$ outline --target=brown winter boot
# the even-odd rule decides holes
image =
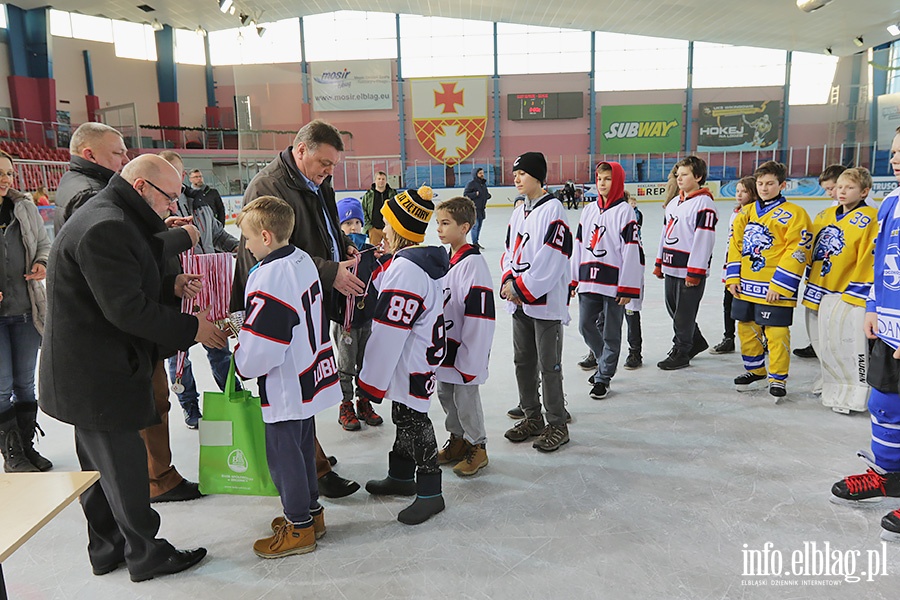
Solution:
[[[310,513],[313,519],[313,524],[315,533],[315,537],[317,540],[323,537],[327,531],[326,529],[324,517],[324,508],[320,506],[318,510]],[[275,532],[287,522],[284,516],[279,516],[272,520],[271,527],[273,533]]]
[[[297,554],[304,554],[314,551],[317,547],[313,522],[303,527],[297,528],[291,522],[286,522],[275,531],[273,536],[257,540],[254,544],[253,549],[256,555],[262,558],[277,558]]]
[[[454,463],[463,459],[469,446],[468,442],[463,438],[451,433],[449,438],[437,455],[437,461],[439,465]]]
[[[456,464],[453,468],[454,473],[461,476],[469,476],[473,475],[488,465],[488,458],[485,444],[468,444],[467,452],[462,460]]]
[[[375,412],[369,400],[358,398],[357,401],[357,411],[359,418],[363,420],[368,426],[378,426],[383,424],[383,418]]]

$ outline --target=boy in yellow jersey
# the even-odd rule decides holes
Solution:
[[[726,284],[733,295],[732,316],[737,322],[742,356],[746,372],[733,380],[738,391],[749,391],[767,377],[763,336],[766,340],[769,356],[769,393],[777,398],[785,396],[790,360],[790,328],[797,299],[799,286],[808,263],[813,239],[809,217],[804,209],[787,201],[781,193],[785,186],[786,166],[769,160],[756,169],[757,189],[760,200],[741,209],[732,226],[726,270]]]
[[[846,169],[837,179],[835,190],[838,204],[820,212],[815,218],[812,228],[814,240],[807,281],[802,303],[806,308],[806,322],[811,344],[819,355],[824,378],[830,382],[828,393],[823,395],[823,403],[840,412],[850,412],[846,406],[841,411],[835,403],[840,388],[849,393],[859,391],[862,395],[861,405],[856,410],[864,410],[867,387],[865,383],[866,352],[862,328],[866,300],[873,280],[874,240],[877,233],[877,209],[866,204],[865,199],[872,186],[872,177],[866,168]],[[858,330],[859,344],[847,344],[838,330],[853,312],[858,313],[858,326],[849,328],[849,335]],[[822,391],[821,379],[813,387],[813,392]],[[854,312],[849,305],[861,308]],[[856,360],[859,353],[863,361]],[[849,351],[853,356],[845,356]]]

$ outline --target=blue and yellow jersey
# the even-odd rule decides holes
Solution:
[[[766,295],[770,288],[782,297],[772,305],[794,307],[797,303],[799,287],[809,261],[813,238],[809,216],[803,208],[786,200],[781,195],[764,205],[759,201],[743,207],[733,222],[729,243],[728,260],[726,267],[726,285],[738,284],[740,288],[739,298],[752,303],[767,304]]]
[[[864,307],[873,281],[874,241],[877,231],[877,210],[863,202],[851,211],[838,214],[839,206],[831,207],[817,214],[812,227],[814,239],[806,287],[801,304],[816,311],[825,294],[840,293],[844,301],[857,306]]]

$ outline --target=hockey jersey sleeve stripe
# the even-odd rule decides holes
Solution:
[[[726,281],[740,278],[741,262],[729,262],[726,266]]]
[[[640,288],[619,287],[617,290],[617,295],[620,297],[636,298],[640,297]]]
[[[705,269],[700,269],[693,267],[687,267],[687,273],[692,276],[699,277],[706,277],[709,272]]]
[[[872,285],[871,283],[865,283],[851,282],[847,287],[844,293],[863,299],[867,299]]]
[[[377,388],[368,384],[361,379],[358,379],[358,389],[366,398],[380,403],[384,398],[387,390],[380,390]]]
[[[800,276],[794,273],[787,271],[780,267],[777,267],[773,275],[771,284],[789,292],[789,295],[795,295],[798,291],[801,280]]]
[[[533,303],[537,302],[539,298],[535,297],[527,288],[524,283],[521,276],[512,279],[513,287],[519,297],[528,303]]]

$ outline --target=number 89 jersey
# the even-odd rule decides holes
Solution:
[[[358,380],[358,388],[361,396],[379,403],[385,398],[401,403],[419,412],[427,413],[431,396],[435,389],[435,372],[446,356],[446,336],[443,312],[443,286],[441,280],[449,270],[449,257],[440,247],[416,246],[400,250],[373,283],[379,290],[371,334],[365,349],[362,368]]]
[[[250,271],[246,287],[246,312],[234,354],[236,370],[244,378],[258,377],[263,419],[267,423],[308,419],[318,412],[339,402],[342,398],[336,364],[323,305],[323,292],[316,267],[309,254],[289,245],[274,251]]]

